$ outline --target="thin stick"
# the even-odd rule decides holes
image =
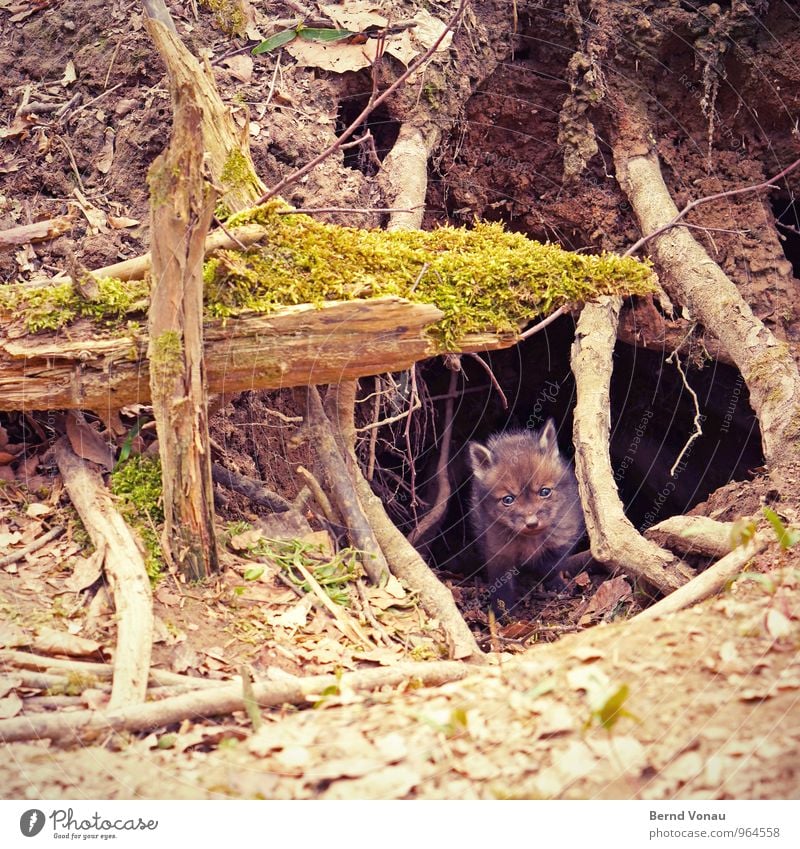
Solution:
[[[750,186],[720,192],[691,201],[668,222],[647,235],[642,237],[623,253],[623,256],[631,256],[649,241],[675,226],[692,210],[702,204],[723,198],[756,191],[767,188],[778,188],[772,184],[777,180],[787,175],[800,165],[799,158],[776,175],[760,183]]]
[[[559,317],[567,312],[567,305],[560,307],[544,319],[531,327],[519,336],[519,342],[529,338],[545,328]]]
[[[63,533],[65,529],[63,526],[55,526],[49,531],[36,539],[26,546],[4,557],[0,558],[0,568],[4,568],[20,560],[41,548],[49,542],[55,539]]]
[[[412,212],[425,205],[421,204],[407,208],[374,208],[336,207],[301,208],[286,210],[275,210],[276,214],[281,215],[304,214],[331,213],[357,213],[362,214],[379,213]]]
[[[676,349],[671,353],[665,362],[674,362],[685,387],[691,395],[693,399],[695,409],[694,424],[695,429],[683,447],[676,460],[670,470],[670,476],[674,477],[677,467],[693,442],[703,434],[701,423],[701,415],[699,405],[699,400],[697,394],[689,384],[685,373],[683,369]]]
[[[508,410],[508,402],[507,398],[491,368],[477,353],[470,352],[469,355],[471,357],[479,363],[488,375],[493,386],[500,397],[501,403],[504,410]]]
[[[458,7],[438,37],[424,53],[408,67],[406,71],[390,86],[380,95],[376,97],[371,97],[366,106],[344,131],[337,140],[307,164],[284,178],[260,197],[255,204],[261,204],[282,191],[283,189],[299,180],[332,154],[357,130],[369,115],[432,57],[448,33],[454,28],[461,18],[466,7],[467,0],[460,0]]]

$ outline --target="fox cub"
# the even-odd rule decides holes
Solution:
[[[559,453],[554,420],[550,418],[540,431],[511,431],[491,436],[486,446],[473,442],[469,443],[469,460],[473,475],[470,506],[470,521],[488,573],[492,605],[498,612],[501,601],[508,611],[517,600],[515,577],[519,569],[534,570],[542,580],[556,569],[559,558],[569,553],[584,533],[585,527],[576,479],[570,463]]]

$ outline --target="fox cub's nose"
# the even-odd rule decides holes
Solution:
[[[533,515],[527,517],[525,521],[526,527],[530,529],[536,529],[539,525],[539,520],[537,516]]]

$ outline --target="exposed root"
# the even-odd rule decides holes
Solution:
[[[667,519],[649,528],[645,533],[646,537],[671,550],[685,554],[698,554],[717,558],[726,556],[733,549],[732,533],[733,523],[721,522],[702,516],[676,516]]]
[[[56,715],[26,716],[0,721],[0,740],[6,743],[31,739],[78,740],[112,731],[140,732],[187,720],[228,714],[245,709],[245,698],[242,683],[224,685],[201,692],[194,692],[146,704],[106,711],[78,711]],[[275,707],[286,704],[304,705],[317,700],[325,692],[367,691],[389,686],[396,687],[412,682],[432,687],[468,676],[469,667],[461,663],[441,661],[430,663],[400,663],[390,669],[372,669],[335,675],[321,675],[276,682],[257,683],[252,686],[252,698],[261,707]]]
[[[574,434],[576,471],[593,557],[613,569],[633,575],[663,593],[669,593],[686,581],[677,569],[679,562],[676,557],[641,536],[626,516],[616,488],[609,453],[610,380],[612,369],[612,356],[621,302],[620,298],[604,298],[599,302],[585,305],[578,322],[571,358],[572,368],[576,381],[577,402],[574,417]]]
[[[153,615],[151,589],[142,554],[131,532],[114,506],[112,499],[99,474],[73,452],[65,437],[54,445],[53,452],[66,489],[96,549],[103,552],[105,573],[112,591],[117,617],[117,643],[114,658],[114,674],[110,705],[112,709],[145,701],[153,638]]]

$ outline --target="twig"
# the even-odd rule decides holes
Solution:
[[[68,115],[64,114],[59,114],[58,117],[59,121],[64,120],[72,120],[88,108],[117,89],[121,87],[124,83],[118,83],[110,88],[106,89],[94,98],[79,107],[73,112]],[[65,111],[69,106],[71,104],[67,104]]]
[[[418,394],[414,393],[412,396],[412,405],[406,410],[392,417],[371,423],[363,426],[356,429],[358,433],[361,433],[378,429],[378,428],[398,422],[408,417],[422,406]]]
[[[379,213],[412,212],[425,205],[416,205],[418,206],[407,208],[381,208],[373,207],[369,208],[339,207],[299,208],[287,210],[276,210],[275,213],[279,215],[308,214],[335,213],[351,213],[362,214]]]
[[[49,542],[55,539],[63,533],[65,529],[63,526],[56,526],[30,543],[26,546],[4,557],[0,558],[0,568],[3,568],[20,560],[41,548]]]
[[[500,397],[501,403],[504,410],[508,410],[508,402],[507,398],[491,368],[477,353],[470,352],[468,355],[478,362],[488,375],[493,386]]]
[[[374,475],[376,456],[375,452],[378,433],[378,428],[373,428],[370,433],[368,449],[368,459],[366,475],[368,481],[372,482]],[[380,384],[381,378],[375,375],[374,381],[375,389],[373,405],[373,421],[378,421],[380,412],[381,398]]]
[[[416,523],[417,518],[416,513],[416,508],[418,504],[416,496],[416,471],[410,436],[411,420],[412,413],[421,406],[421,403],[417,389],[416,372],[416,366],[415,364],[410,367],[411,385],[411,394],[410,398],[411,404],[406,421],[404,432],[407,461],[409,466],[411,494],[410,506]]]
[[[123,34],[118,40],[110,61],[109,65],[103,85],[104,90],[107,88],[111,73],[125,36]]]
[[[519,342],[529,338],[545,328],[559,317],[567,312],[568,310],[566,305],[560,307],[548,316],[519,335]]]
[[[380,95],[376,97],[371,96],[366,106],[343,132],[338,139],[307,164],[281,180],[258,199],[257,204],[263,203],[303,177],[338,149],[362,124],[367,117],[433,56],[446,36],[458,23],[466,7],[467,0],[460,0],[458,7],[438,37],[424,53],[414,61],[400,77]]]
[[[436,470],[436,478],[438,486],[433,506],[422,518],[409,535],[409,542],[416,547],[426,541],[430,529],[438,526],[446,510],[450,495],[452,490],[448,473],[452,432],[452,423],[455,393],[459,370],[454,368],[451,372],[448,389],[448,398],[445,405],[444,420],[442,431],[442,438]]]
[[[800,165],[800,158],[774,176],[760,183],[750,186],[720,192],[691,201],[668,222],[647,235],[643,236],[624,252],[622,256],[631,256],[645,244],[675,226],[692,210],[702,204],[723,198],[756,191],[767,188],[778,188],[772,184],[777,180],[787,175]]]
[[[387,646],[392,646],[393,642],[388,634],[386,630],[376,618],[369,602],[368,596],[362,581],[360,579],[355,582],[356,589],[361,603],[361,608],[365,617],[376,633],[381,642]]]
[[[212,463],[212,479],[217,483],[231,490],[244,495],[256,503],[264,505],[276,513],[284,513],[293,509],[291,502],[264,486],[263,482],[244,476],[232,471],[217,463]]]
[[[311,494],[317,502],[328,522],[337,527],[341,527],[341,521],[336,514],[327,496],[318,481],[310,471],[302,466],[298,466],[296,470],[296,474],[303,479]]]
[[[670,470],[670,476],[674,477],[676,470],[682,459],[694,441],[702,435],[701,416],[698,397],[695,391],[688,383],[685,372],[684,373],[676,348],[665,361],[667,362],[674,362],[684,385],[692,397],[695,409],[694,424],[695,429],[683,447],[676,460]]]
[[[241,682],[227,683],[213,691],[186,694],[163,700],[114,710],[62,712],[58,714],[0,720],[0,741],[10,742],[28,739],[72,739],[81,734],[114,730],[145,731],[191,719],[227,714],[244,708]],[[261,707],[281,706],[286,703],[307,706],[311,698],[318,699],[321,694],[331,688],[364,691],[385,687],[395,687],[413,680],[425,686],[433,686],[467,677],[471,667],[459,662],[439,661],[430,663],[416,662],[398,663],[390,669],[371,669],[334,675],[321,675],[282,681],[261,682],[253,685],[253,696]]]

